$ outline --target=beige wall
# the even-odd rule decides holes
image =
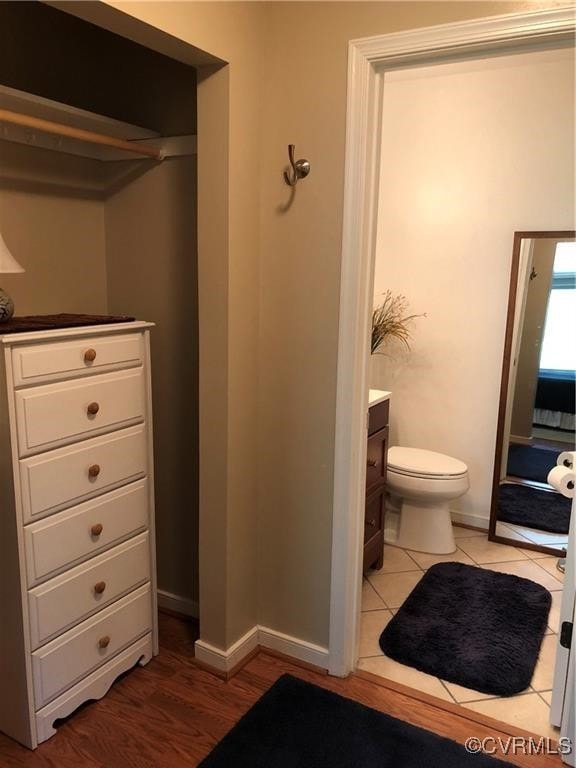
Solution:
[[[480,62],[463,61],[388,73],[385,78],[378,232],[375,275],[375,301],[387,287],[408,297],[412,311],[428,315],[414,322],[411,353],[376,355],[373,359],[372,387],[393,390],[390,444],[424,448],[455,456],[469,466],[470,490],[450,505],[469,523],[487,527],[490,507],[513,238],[515,230],[571,230],[574,225],[574,50],[559,49],[494,57]]]
[[[441,23],[526,9],[523,3],[274,3],[270,5],[262,144],[261,331],[260,440],[260,622],[325,646],[328,642],[333,467],[336,389],[336,370],[345,135],[347,44],[350,39]],[[286,213],[280,209],[290,195],[280,176],[289,142],[296,143],[298,157],[307,157],[312,163],[311,175],[298,186],[293,204]]]
[[[226,70],[208,66],[198,72],[198,263],[200,343],[199,347],[200,513],[200,619],[203,640],[218,647],[228,647],[257,622],[257,478],[259,258],[259,189],[262,75],[261,60],[265,13],[261,3],[116,3],[112,6],[194,46],[192,51],[180,49],[171,38],[153,35],[148,27],[135,29],[122,15],[101,13],[107,9],[80,2],[74,12],[87,18],[94,12],[101,22],[123,30],[188,60],[198,60],[196,48],[231,63]]]
[[[100,22],[186,57],[173,38],[177,38],[230,62],[229,70],[210,77],[201,73],[199,88],[200,479],[201,623],[203,639],[227,647],[256,621],[321,645],[328,642],[329,592],[336,370],[345,126],[347,41],[352,38],[537,7],[526,3],[130,3],[115,3],[108,9],[80,2],[74,13],[99,15]],[[281,212],[289,194],[280,177],[290,141],[313,163],[312,175],[299,187],[290,211]],[[134,25],[134,18],[151,26]],[[158,36],[157,29],[173,37]]]
[[[151,335],[153,393],[158,584],[160,589],[194,600],[198,599],[198,458],[197,454],[198,400],[196,197],[196,157],[168,159],[132,178],[107,199],[105,209],[106,253],[109,309],[110,313],[125,313],[156,323]],[[120,163],[106,169],[112,177],[134,170],[134,163]]]
[[[200,616],[202,640],[219,647],[228,647],[257,622],[257,430],[258,417],[259,205],[261,62],[263,13],[260,4],[172,3],[120,4],[121,9],[230,63],[228,70],[199,71],[198,104],[198,203],[200,368]]]
[[[0,284],[14,299],[17,314],[46,314],[62,312],[103,313],[107,312],[104,225],[104,208],[99,189],[97,162],[0,141],[0,229],[13,255],[26,270],[25,274],[0,276]]]

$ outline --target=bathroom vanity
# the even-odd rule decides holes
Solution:
[[[363,570],[367,571],[371,567],[378,569],[382,567],[383,563],[384,529],[387,453],[388,447],[390,391],[370,390],[369,396],[366,489],[363,560]]]

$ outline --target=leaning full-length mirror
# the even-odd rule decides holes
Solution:
[[[573,460],[566,452],[575,451],[575,387],[576,345],[573,338],[576,325],[576,245],[574,232],[515,232],[496,447],[490,528],[490,539],[561,554],[567,543],[572,501],[559,493],[548,483],[548,475],[557,464]]]

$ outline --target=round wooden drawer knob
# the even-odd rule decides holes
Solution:
[[[377,461],[370,459],[368,460],[367,461],[367,466],[372,468],[377,466]]]
[[[103,649],[107,648],[110,642],[110,637],[108,636],[104,636],[98,640],[98,648]]]
[[[102,594],[105,590],[106,586],[106,582],[102,581],[97,583],[94,586],[94,592],[97,594]]]
[[[100,466],[96,464],[89,466],[88,473],[89,477],[93,479],[97,478],[100,472]]]
[[[93,362],[96,358],[96,352],[93,348],[89,348],[91,349],[86,350],[84,355],[84,359],[85,363],[89,363]]]
[[[96,415],[99,411],[99,404],[96,402],[91,402],[87,407],[87,413],[90,415]]]
[[[93,525],[90,530],[92,536],[96,537],[100,536],[103,530],[103,525],[99,523]]]
[[[377,524],[377,521],[374,519],[367,521],[368,526],[375,528]]]

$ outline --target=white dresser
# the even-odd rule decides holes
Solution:
[[[157,639],[149,323],[123,323],[2,335],[0,328],[0,730],[32,749],[55,733],[53,721],[66,716],[85,701],[102,697],[117,676],[137,663],[146,664],[157,651]]]

